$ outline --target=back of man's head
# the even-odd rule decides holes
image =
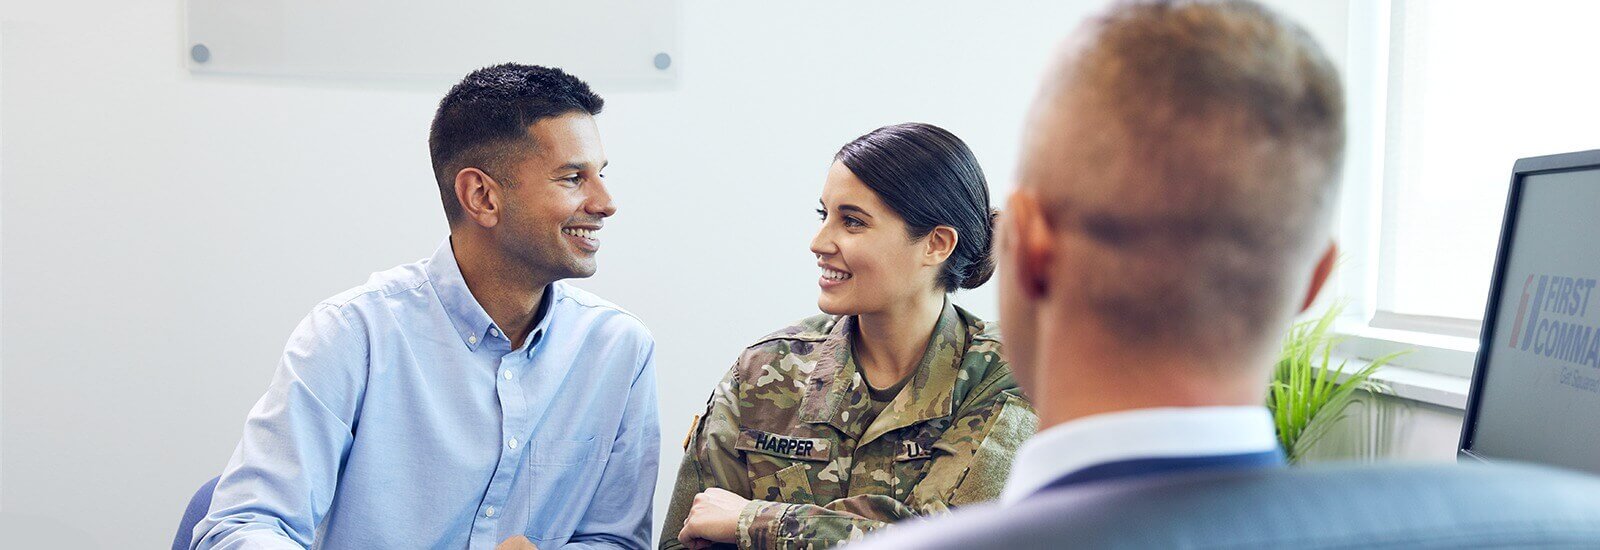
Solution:
[[[1336,70],[1305,31],[1253,2],[1126,2],[1091,20],[1048,79],[1029,124],[1020,177],[1059,242],[1051,276],[1075,315],[1088,315],[1114,343],[1127,349],[1156,350],[1215,359],[1242,358],[1239,351],[1264,349],[1305,298],[1312,272],[1328,238],[1326,227],[1335,193],[1344,140],[1342,92]]]

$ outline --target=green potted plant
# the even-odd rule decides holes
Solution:
[[[1342,360],[1332,366],[1332,350],[1342,338],[1328,333],[1343,305],[1334,305],[1318,318],[1293,324],[1284,338],[1282,351],[1269,386],[1267,405],[1273,416],[1278,440],[1291,464],[1299,463],[1313,446],[1342,418],[1361,390],[1376,393],[1387,393],[1387,387],[1370,378],[1374,372],[1402,353],[1396,353],[1377,358],[1366,365],[1347,374],[1347,362]]]

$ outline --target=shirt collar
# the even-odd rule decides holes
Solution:
[[[504,341],[509,347],[509,340],[471,293],[466,284],[454,255],[451,240],[447,237],[436,250],[427,265],[427,273],[441,304],[464,345],[470,350],[475,350],[489,340]],[[534,346],[540,341],[550,325],[553,302],[560,298],[559,282],[546,285],[539,311],[535,313],[536,325],[524,344],[524,348],[530,355]]]
[[[1066,475],[1094,465],[1139,458],[1159,458],[1239,454],[1276,450],[1278,445],[1270,412],[1264,406],[1232,406],[1228,407],[1184,407],[1139,409],[1094,415],[1066,422],[1038,433],[1019,449],[1001,497],[1002,504],[1011,505]]]
[[[545,287],[539,308],[534,317],[535,324],[528,337],[523,349],[528,356],[532,355],[534,349],[544,338],[551,324],[552,312],[556,302],[562,294],[563,287],[561,282],[552,282]]]

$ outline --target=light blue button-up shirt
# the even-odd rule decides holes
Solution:
[[[650,541],[650,509],[657,472],[659,440],[652,337],[638,319],[614,305],[559,281],[548,286],[536,327],[517,350],[468,291],[447,239],[431,258],[372,275],[367,283],[319,304],[293,332],[269,389],[249,414],[243,436],[217,486],[209,514],[194,530],[198,548],[493,548],[508,537],[524,533],[543,550],[565,547],[646,547]]]

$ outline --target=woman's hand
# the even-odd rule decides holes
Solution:
[[[740,513],[750,501],[731,492],[718,488],[710,488],[695,496],[692,506],[678,537],[680,542],[692,549],[708,548],[712,543],[737,543],[737,526]]]

